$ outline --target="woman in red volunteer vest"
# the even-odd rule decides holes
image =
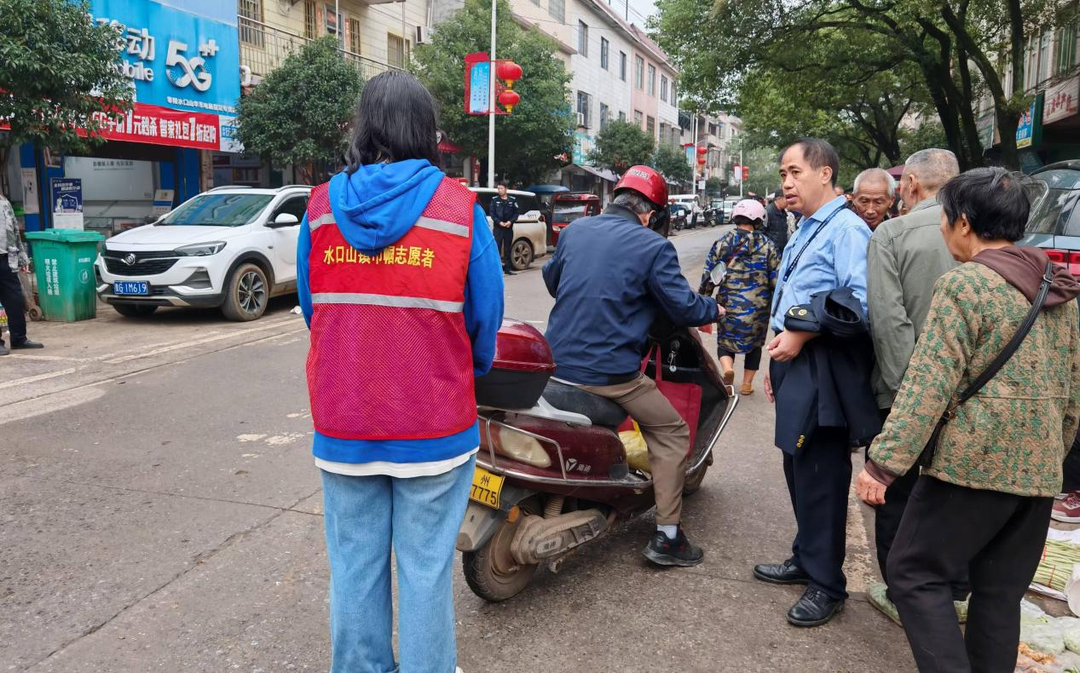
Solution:
[[[484,214],[470,191],[438,170],[436,110],[432,97],[415,78],[400,72],[386,72],[371,79],[363,91],[347,157],[349,167],[313,190],[301,231],[297,263],[301,306],[311,331],[307,376],[315,434],[313,450],[323,481],[327,546],[330,565],[332,672],[361,671],[455,673],[456,659],[451,575],[455,538],[465,511],[479,439],[473,379],[490,369],[503,309],[503,287],[500,260]],[[399,657],[392,649],[391,549],[397,562]]]

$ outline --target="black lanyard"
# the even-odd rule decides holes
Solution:
[[[779,308],[785,286],[790,277],[804,253],[812,242],[840,211],[844,209],[844,205],[835,210],[823,221],[802,247],[789,264],[777,288],[773,309],[769,318],[775,317],[776,312]]]
[[[810,237],[789,264],[782,278],[782,283],[786,284],[801,258],[809,246],[818,235],[844,207],[842,206],[835,210],[826,218]]]

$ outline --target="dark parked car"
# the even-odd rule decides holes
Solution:
[[[1066,266],[1074,276],[1080,276],[1080,160],[1068,160],[1046,166],[1033,173],[1032,177],[1045,184],[1045,190],[1039,189],[1032,199],[1034,205],[1027,229],[1027,235],[1018,244],[1044,248],[1052,260]]]

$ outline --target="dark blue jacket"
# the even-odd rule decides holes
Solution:
[[[519,216],[518,204],[513,196],[508,194],[505,200],[502,199],[496,194],[492,199],[489,205],[488,214],[492,219],[496,226],[501,222],[507,221],[515,224]]]
[[[579,219],[561,233],[554,257],[543,269],[544,280],[556,303],[550,315],[546,337],[553,350],[557,369],[555,377],[574,383],[588,385],[608,385],[629,380],[638,374],[650,324],[662,313],[678,326],[701,326],[717,320],[718,312],[716,300],[696,294],[684,278],[674,246],[665,238],[641,224],[637,216],[627,208],[611,205],[601,215]]]
[[[868,324],[863,314],[860,301],[847,286],[814,294],[809,304],[793,306],[786,314],[784,324],[787,329],[817,333],[822,335],[806,343],[799,355],[789,362],[771,361],[770,370],[776,410],[775,444],[790,455],[796,453],[814,434],[818,427],[839,427],[847,429],[851,446],[865,446],[880,432],[882,423],[870,382],[874,362]]]

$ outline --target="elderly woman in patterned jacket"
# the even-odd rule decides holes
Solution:
[[[741,395],[753,394],[753,380],[759,368],[769,322],[769,313],[781,258],[774,244],[762,230],[766,215],[764,207],[755,200],[747,199],[739,202],[732,213],[736,228],[722,236],[713,246],[706,260],[699,293],[711,296],[716,290],[718,303],[727,310],[717,324],[718,351],[725,384],[732,385],[734,381],[734,360],[736,354],[744,354],[744,368]]]
[[[947,248],[961,265],[938,279],[927,319],[884,429],[869,449],[867,465],[856,481],[856,492],[867,504],[881,505],[888,496],[885,488],[897,477],[922,466],[887,561],[890,588],[920,671],[1013,671],[1020,628],[1020,602],[1037,567],[1044,546],[1054,498],[1062,484],[1062,461],[1076,434],[1080,409],[1080,323],[1076,300],[1080,286],[1064,268],[1050,266],[1043,250],[1013,245],[1023,235],[1030,204],[1017,176],[999,168],[980,168],[951,179],[937,194],[943,210],[941,229]],[[969,571],[971,594],[966,633],[960,633],[949,581]],[[1041,298],[1042,306],[1018,348],[995,373],[991,365],[1020,331]],[[973,383],[989,370],[994,376],[973,394]]]

